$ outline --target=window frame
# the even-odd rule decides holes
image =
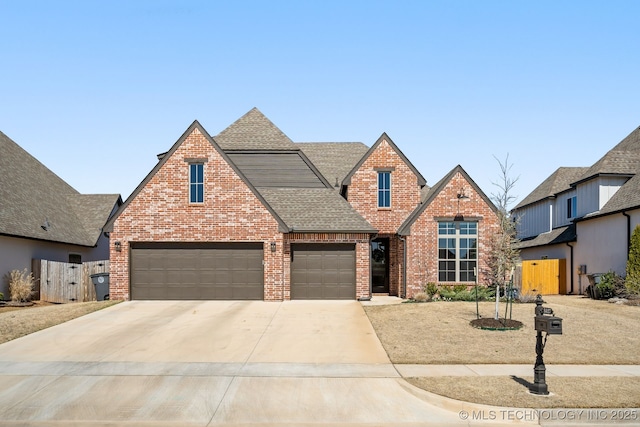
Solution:
[[[378,170],[377,173],[377,207],[380,209],[391,209],[391,189],[392,185],[391,176],[391,170]],[[385,176],[389,178],[385,180],[380,180]]]
[[[478,222],[474,221],[447,221],[438,221],[437,242],[437,274],[439,283],[475,283],[477,280],[477,268],[479,260],[478,251]]]
[[[189,204],[196,205],[200,205],[204,203],[204,162],[192,162],[188,164],[189,166],[189,189],[188,193],[189,200]],[[195,180],[194,177],[194,170],[195,172]]]
[[[567,199],[567,219],[572,219],[576,217],[577,215],[577,196],[572,196]]]

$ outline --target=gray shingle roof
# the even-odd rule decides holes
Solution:
[[[259,192],[285,223],[294,232],[350,232],[373,233],[377,231],[343,198],[334,190],[330,188],[317,189],[303,188],[258,188]]]
[[[332,186],[338,183],[338,189],[344,179],[358,162],[367,152],[370,148],[360,142],[303,142],[296,144],[313,163]]]
[[[635,174],[639,168],[640,164],[640,127],[634,130],[625,138],[588,169],[584,173],[577,181],[582,181],[601,174],[617,174],[628,175]]]
[[[555,244],[562,244],[576,241],[576,237],[575,224],[571,224],[571,225],[554,229],[550,232],[542,233],[531,239],[521,241],[513,246],[517,249],[522,249]]]
[[[522,207],[556,195],[571,188],[571,184],[578,180],[589,169],[585,167],[560,167],[554,172],[519,203],[514,209],[517,209]]]
[[[295,150],[299,148],[278,128],[255,107],[213,138],[220,147],[225,151],[236,150]]]
[[[587,217],[598,216],[619,212],[630,209],[636,209],[640,207],[640,175],[636,175],[628,180],[612,197],[603,207],[601,210],[591,215],[587,215]]]
[[[0,131],[0,234],[87,246],[95,246],[105,223],[120,200],[120,196],[116,194],[106,195],[82,195]]]

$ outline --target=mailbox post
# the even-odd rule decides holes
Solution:
[[[541,395],[547,395],[549,394],[546,382],[546,368],[543,359],[543,353],[547,338],[549,334],[562,334],[562,319],[554,316],[552,308],[546,308],[542,306],[543,302],[541,295],[538,295],[536,299],[535,316],[535,330],[537,331],[536,344],[536,360],[534,368],[534,382],[530,388],[530,393]],[[544,343],[542,337],[542,332],[546,332]]]

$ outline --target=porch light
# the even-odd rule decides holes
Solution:
[[[271,242],[270,245],[271,252],[274,253],[276,252],[276,242]]]
[[[120,252],[122,251],[121,242],[119,241],[115,241],[114,244],[115,251]]]

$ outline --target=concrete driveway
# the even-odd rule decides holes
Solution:
[[[228,302],[150,302],[136,301],[123,303],[46,330],[0,345],[0,425],[129,425],[214,426],[258,424],[263,425],[392,425],[411,424],[420,425],[465,424],[459,417],[461,406],[417,390],[402,380],[383,349],[360,304],[354,301]]]

